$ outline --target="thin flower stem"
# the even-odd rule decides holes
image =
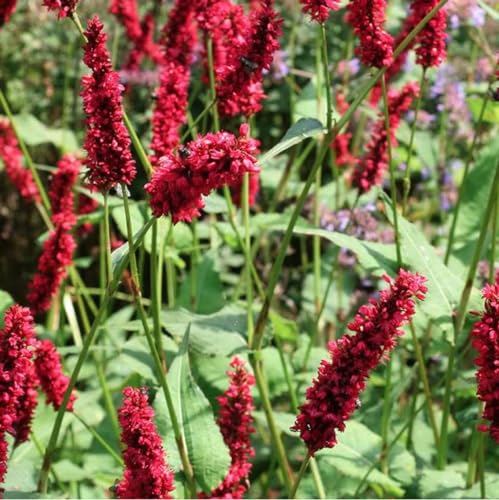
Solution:
[[[253,340],[254,321],[253,314],[253,284],[251,272],[251,248],[250,225],[249,192],[249,173],[245,173],[243,177],[242,196],[242,206],[244,230],[245,260],[245,271],[246,293],[247,319],[247,327],[248,345],[251,345]]]
[[[471,435],[470,439],[470,443],[468,457],[468,464],[466,480],[466,489],[470,489],[475,482],[477,473],[478,451],[479,445],[479,434],[481,434],[478,430],[478,425],[481,420],[481,416],[483,409],[482,403],[479,406],[477,422],[473,426]]]
[[[104,198],[104,218],[103,222],[104,226],[104,247],[106,267],[106,283],[108,287],[112,280],[112,260],[111,253],[110,230],[110,215],[108,199],[108,194],[106,191],[103,196]]]
[[[419,376],[423,384],[423,389],[427,406],[430,423],[436,448],[438,449],[440,440],[439,436],[438,427],[433,407],[431,391],[421,345],[417,336],[413,322],[411,321],[409,325],[410,330],[415,352],[417,364],[418,364]]]
[[[72,21],[85,42],[86,43],[88,42],[87,38],[84,32],[84,29],[77,13],[73,12],[70,16],[71,21]]]
[[[80,416],[74,412],[73,414],[80,422],[92,435],[97,441],[111,456],[117,463],[119,465],[123,467],[124,463],[122,459],[113,449],[110,444],[106,442],[98,432],[94,429]]]
[[[484,433],[480,433],[479,438],[478,453],[477,462],[478,472],[480,484],[480,495],[482,499],[487,498],[486,492],[485,473],[485,445],[486,447],[485,437]]]
[[[83,365],[87,358],[89,350],[94,341],[100,325],[107,311],[107,306],[111,297],[112,293],[110,288],[108,288],[90,330],[85,338],[79,355],[72,373],[60,407],[57,413],[42,463],[38,486],[38,492],[43,495],[47,495],[48,477],[61,428],[62,423],[71,394],[76,384],[77,379]]]
[[[130,135],[131,140],[140,162],[145,171],[147,176],[150,178],[153,172],[153,168],[151,164],[147,154],[139,138],[135,129],[130,121],[128,115],[123,108],[123,116],[124,122],[127,128]]]
[[[249,359],[253,369],[256,383],[271,436],[277,456],[282,475],[285,488],[289,496],[291,492],[293,482],[292,471],[289,465],[286,452],[274,416],[265,378],[263,372],[263,366],[261,356],[261,352],[250,352]]]
[[[326,123],[327,131],[331,130],[332,126],[332,114],[333,108],[332,104],[331,87],[329,64],[328,51],[327,36],[326,27],[324,23],[320,25],[322,40],[322,58],[324,77],[324,81],[326,93],[326,102],[327,108]]]
[[[315,458],[310,458],[310,467],[312,475],[317,491],[318,498],[322,500],[327,499],[326,494],[324,486],[318,465]]]
[[[417,128],[417,120],[423,96],[425,88],[426,76],[426,67],[423,67],[421,77],[419,94],[417,98],[411,130],[407,154],[406,167],[403,180],[403,190],[402,211],[402,215],[406,216],[407,210],[408,198],[411,186],[410,173],[410,167],[411,161],[416,128]]]
[[[395,171],[392,159],[391,134],[389,116],[389,108],[385,75],[383,74],[381,78],[381,84],[383,100],[383,107],[385,127],[387,147],[387,154],[390,176],[390,186],[392,202],[393,215],[397,262],[399,270],[402,265],[402,261],[400,241],[400,236],[398,224],[397,193]]]
[[[470,264],[467,277],[465,283],[457,310],[454,323],[454,338],[450,350],[445,380],[444,404],[443,408],[440,432],[440,444],[437,455],[437,468],[444,469],[447,463],[448,447],[448,423],[450,411],[451,395],[457,344],[463,328],[470,296],[477,267],[482,251],[483,245],[489,224],[492,218],[492,213],[495,206],[499,184],[499,162],[497,162],[494,179],[492,185],[486,210],[483,218],[480,232]]]
[[[194,138],[197,134],[195,133],[196,127],[199,123],[208,113],[216,103],[216,100],[211,100],[210,102],[194,120],[189,125],[188,129],[182,136],[179,143],[182,143],[190,136]]]
[[[479,139],[481,127],[490,94],[491,86],[492,82],[489,82],[489,86],[483,99],[478,119],[475,127],[473,139],[467,155],[466,161],[460,186],[458,192],[458,197],[454,211],[450,229],[444,261],[445,264],[448,264],[451,255],[455,237],[455,233],[465,186],[470,167],[473,157],[474,151]]]
[[[152,313],[153,317],[153,331],[156,349],[161,359],[162,370],[166,373],[166,362],[162,344],[161,323],[160,319],[161,303],[161,282],[157,278],[159,265],[158,264],[158,220],[155,218],[152,225],[152,236],[151,261],[150,269],[151,273],[150,277]],[[160,241],[164,244],[164,239]]]
[[[293,485],[289,498],[292,499],[296,498],[296,494],[300,483],[305,473],[310,461],[310,454],[307,454],[301,465],[298,473],[293,484]]]
[[[169,386],[163,367],[160,356],[155,345],[153,336],[149,328],[148,319],[141,298],[141,291],[137,264],[135,253],[131,220],[128,196],[126,186],[122,184],[124,206],[129,247],[129,259],[132,278],[132,289],[137,309],[144,331],[145,336],[154,362],[157,377],[163,391],[172,425],[173,430],[189,491],[193,498],[196,497],[196,485],[193,474],[192,467],[189,461],[188,454],[183,434],[180,427]]]
[[[211,37],[209,36],[207,40],[207,51],[208,61],[209,77],[211,96],[213,102],[216,102],[217,98],[216,91],[216,85],[214,63],[213,46],[213,42]],[[218,131],[220,127],[219,120],[218,109],[216,105],[213,108],[213,122],[214,130]]]
[[[9,121],[15,136],[18,142],[29,170],[30,170],[40,195],[42,202],[42,206],[38,208],[42,216],[45,221],[50,221],[48,214],[51,210],[50,206],[50,202],[47,194],[31,156],[24,142],[19,133],[11,110],[7,100],[1,88],[0,89],[0,102],[5,113]]]

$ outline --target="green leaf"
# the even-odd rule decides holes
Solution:
[[[286,318],[282,316],[276,312],[271,310],[269,314],[269,318],[274,330],[274,334],[281,340],[288,342],[296,342],[298,334],[298,330],[297,323],[294,321]]]
[[[494,173],[499,153],[499,141],[492,139],[487,146],[482,149],[476,161],[475,165],[470,171],[464,181],[463,192],[461,200],[461,205],[455,235],[455,248],[470,242],[475,243],[482,221],[486,208],[491,186],[487,179],[491,179]]]
[[[446,266],[418,227],[408,221],[399,214],[398,222],[401,239],[401,250],[404,267],[408,267],[424,275],[427,279],[428,292],[425,299],[419,303],[420,309],[440,327],[446,335],[448,341],[453,343],[453,338],[450,334],[453,327],[452,320],[454,311],[459,301],[464,285],[464,281]],[[392,214],[391,201],[382,193],[387,215],[392,223]],[[473,300],[478,309],[479,293],[475,288]]]
[[[324,132],[322,123],[313,118],[302,118],[288,129],[281,141],[266,153],[260,157],[259,162],[262,165],[274,157],[306,139],[318,135]]]
[[[61,149],[65,152],[72,152],[78,150],[78,142],[72,130],[51,128],[39,121],[35,116],[28,114],[21,114],[14,117],[14,121],[19,134],[25,143],[29,146],[36,146],[42,144],[50,143]]]
[[[81,481],[86,478],[90,477],[88,471],[84,470],[82,467],[78,466],[66,458],[53,465],[54,470],[57,475],[61,481],[65,482],[74,481]]]
[[[161,312],[161,321],[164,328],[175,337],[183,337],[188,326],[190,325],[190,333],[189,337],[190,347],[194,352],[207,355],[222,355],[229,356],[240,352],[244,352],[247,348],[247,343],[245,339],[247,332],[247,320],[245,308],[234,305],[228,305],[216,313],[208,315],[200,315],[183,309]]]
[[[349,421],[345,431],[338,434],[338,442],[334,448],[321,450],[316,455],[317,459],[325,462],[336,469],[344,475],[361,480],[371,466],[379,464],[379,454],[381,447],[381,437],[373,432],[365,426],[355,421]],[[400,449],[395,453],[391,452],[388,459],[389,475],[384,474],[375,467],[368,477],[367,484],[376,485],[382,488],[389,494],[399,497],[403,496],[404,492],[400,482],[392,478],[394,471],[400,475],[400,467],[397,463],[402,459],[405,467],[413,474],[415,470],[415,460],[406,450]]]
[[[128,263],[129,255],[129,246],[128,242],[122,245],[112,253],[113,284],[117,284],[121,278],[123,272]],[[151,226],[154,219],[150,219],[133,235],[134,247],[135,249],[140,244]]]
[[[197,313],[204,314],[208,314],[213,313],[221,309],[225,303],[224,288],[219,275],[216,269],[215,252],[208,252],[197,265],[195,276],[196,283],[194,297],[192,294],[192,284],[193,276],[190,272],[187,279],[183,280],[178,301],[179,305],[190,309],[194,308]]]
[[[317,94],[317,78],[312,78],[296,97],[296,101],[294,109],[294,119],[305,119],[311,117],[315,118],[322,122],[326,122],[327,118],[327,114],[326,99],[322,99],[320,103],[320,107],[318,107]],[[322,84],[321,95],[325,96],[325,86]]]
[[[486,122],[494,124],[499,124],[499,103],[496,102],[489,99],[486,104],[482,119],[485,123]],[[480,116],[484,101],[484,97],[471,97],[466,99],[466,101],[476,123]]]
[[[224,478],[229,468],[231,461],[229,451],[225,444],[219,428],[215,421],[212,408],[207,398],[197,384],[191,372],[187,350],[189,339],[189,331],[187,331],[179,353],[172,364],[168,376],[169,383],[180,426],[183,430],[186,446],[195,477],[202,490],[207,493],[216,488]],[[158,426],[163,436],[165,432],[172,434],[171,425],[168,417],[164,415],[165,402],[163,392],[159,392],[154,405],[157,413],[164,414]]]
[[[465,485],[465,481],[461,473],[449,470],[443,471],[439,470],[423,469],[418,484],[418,488],[421,498],[461,498],[462,496]]]
[[[4,319],[3,321],[5,311],[12,305],[14,304],[14,300],[8,292],[1,290],[0,291],[0,327],[4,326],[3,325]]]

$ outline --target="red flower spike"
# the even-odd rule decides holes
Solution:
[[[223,131],[204,135],[189,143],[175,154],[168,154],[159,159],[159,166],[153,174],[151,181],[144,187],[150,196],[150,202],[153,213],[157,218],[163,215],[171,214],[174,223],[181,221],[189,222],[200,215],[200,210],[205,206],[201,196],[207,196],[212,190],[239,182],[244,172],[255,173],[259,171],[255,156],[259,142],[248,137],[248,127],[244,123],[240,129],[240,137],[236,138],[233,134]]]
[[[137,0],[111,0],[109,7],[109,12],[116,16],[125,29],[125,33],[130,41],[135,44],[141,39],[142,31],[139,12],[138,9]]]
[[[250,14],[250,32],[247,37],[247,43],[242,46],[239,51],[235,50],[231,61],[217,68],[217,95],[219,110],[223,115],[230,116],[241,114],[248,116],[255,113],[261,109],[261,101],[265,96],[262,87],[263,70],[268,70],[272,64],[274,52],[279,49],[278,37],[281,35],[282,19],[278,19],[272,0],[263,0],[260,8]]]
[[[380,68],[392,64],[393,48],[393,40],[392,36],[384,30],[386,4],[386,0],[351,0],[347,6],[348,12],[345,19],[350,23],[354,31],[359,37],[360,46],[356,49],[356,53],[364,65]]]
[[[149,403],[146,389],[139,389],[128,387],[123,390],[124,398],[123,404],[119,411],[119,420],[122,428],[121,439],[126,448],[123,453],[125,465],[124,477],[116,486],[115,490],[118,498],[155,498],[168,499],[172,498],[170,494],[174,489],[174,477],[173,473],[166,464],[162,442],[154,423],[154,412]]]
[[[15,445],[16,446],[28,440],[31,428],[33,417],[38,403],[36,387],[38,383],[38,381],[33,363],[31,363],[27,373],[22,395],[19,401],[19,406],[14,427]]]
[[[231,457],[231,465],[226,476],[221,484],[207,496],[202,492],[198,498],[228,498],[241,499],[248,488],[248,478],[252,466],[249,460],[255,453],[250,440],[250,436],[254,431],[251,413],[254,408],[251,393],[251,388],[255,383],[254,376],[246,371],[244,361],[237,356],[232,359],[230,366],[235,370],[226,372],[230,379],[229,387],[225,393],[217,398],[220,405],[218,423],[222,433],[225,443],[229,449]]]
[[[52,11],[58,10],[58,17],[61,18],[71,16],[74,12],[77,6],[78,0],[43,0],[43,5]]]
[[[93,72],[82,77],[82,85],[83,89],[81,93],[86,119],[87,133],[84,146],[88,155],[84,163],[88,169],[88,183],[90,187],[97,190],[106,191],[121,183],[129,185],[133,180],[136,174],[135,162],[130,151],[130,138],[123,122],[122,101],[121,94],[124,88],[119,82],[119,75],[112,70],[110,57],[105,45],[107,38],[99,19],[96,15],[89,23],[85,34],[88,40],[85,46],[84,62]]]
[[[39,342],[36,351],[35,364],[36,374],[41,388],[46,396],[46,404],[51,404],[56,411],[60,409],[64,396],[69,384],[69,378],[63,374],[60,356],[54,344],[50,340],[46,339]],[[73,404],[77,396],[72,392],[65,411],[73,411]]]
[[[307,401],[300,407],[300,411],[292,430],[298,431],[312,456],[320,449],[334,447],[337,441],[336,431],[344,431],[346,422],[355,410],[359,395],[365,387],[366,381],[371,371],[381,363],[395,346],[397,337],[404,334],[400,327],[411,319],[415,312],[414,298],[423,300],[427,290],[424,284],[426,280],[422,275],[411,273],[402,269],[394,282],[387,276],[383,277],[390,287],[381,291],[378,301],[371,300],[369,305],[362,306],[352,322],[347,327],[356,334],[342,336],[338,341],[329,343],[330,360],[323,360],[319,366],[318,375],[306,392]]]
[[[303,12],[310,15],[313,20],[319,23],[324,23],[328,19],[331,10],[336,11],[340,8],[338,0],[300,0],[302,7]]]
[[[489,421],[488,425],[480,426],[480,430],[488,433],[499,444],[499,280],[494,284],[487,284],[482,292],[485,300],[484,311],[479,319],[475,324],[471,333],[473,347],[477,350],[478,354],[474,362],[477,367],[476,377],[478,385],[477,392],[479,400],[485,403],[483,414],[483,418]]]
[[[76,245],[73,237],[64,227],[60,226],[51,231],[48,238],[43,245],[43,250],[38,262],[38,270],[32,281],[28,284],[29,292],[27,298],[34,313],[40,313],[48,310],[52,299],[54,297],[67,274],[67,269],[72,263],[72,258]]]
[[[18,416],[26,409],[24,396],[32,365],[32,346],[36,343],[33,319],[29,309],[14,304],[6,312],[4,318],[4,326],[0,331],[0,486],[3,482],[7,471],[8,449],[6,438],[6,432],[15,435]]]
[[[16,6],[17,0],[3,0],[2,5],[0,5],[0,27],[7,23],[14,12],[16,8]]]
[[[352,175],[352,185],[358,188],[360,192],[364,193],[370,190],[372,186],[379,185],[388,166],[388,157],[386,129],[384,118],[382,115],[375,124],[370,141],[367,146],[367,151],[363,158],[358,161]],[[395,133],[400,123],[402,115],[409,110],[412,101],[419,93],[419,85],[415,82],[410,82],[404,86],[400,92],[395,90],[388,92],[388,105],[389,119],[390,139],[392,146],[396,145]]]
[[[64,229],[68,230],[75,225],[76,221],[74,210],[74,198],[73,189],[81,169],[81,162],[75,157],[71,155],[66,155],[61,158],[57,165],[57,169],[52,177],[50,185],[49,196],[52,212],[52,220],[54,225],[63,227]]]
[[[8,119],[0,116],[0,157],[4,164],[6,174],[24,199],[29,202],[38,203],[41,201],[41,197],[30,170],[24,167],[22,161],[23,155],[21,151],[16,137]]]
[[[190,67],[193,61],[193,48],[196,42],[196,33],[194,11],[193,7],[186,6],[184,2],[177,0],[169,15],[168,21],[163,30],[161,42],[164,48],[164,57],[165,65],[161,71],[159,87],[156,92],[156,103],[152,119],[152,126],[153,130],[151,148],[154,154],[151,159],[154,166],[158,165],[159,158],[171,152],[178,145],[180,138],[179,130],[182,125],[186,123],[187,119],[188,92],[190,80]]]

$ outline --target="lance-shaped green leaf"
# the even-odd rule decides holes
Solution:
[[[231,461],[230,455],[214,417],[213,410],[210,403],[196,382],[191,372],[188,353],[189,337],[189,330],[184,336],[179,353],[171,365],[168,377],[171,392],[178,420],[184,436],[190,462],[192,466],[195,478],[200,487],[205,493],[209,493],[221,483],[229,468]],[[170,450],[174,443],[170,419],[166,411],[166,403],[162,392],[159,392],[155,400],[154,405],[158,417],[158,429],[165,438],[165,446]]]
[[[259,158],[259,163],[263,164],[286,150],[308,138],[324,133],[324,128],[322,124],[319,120],[312,118],[302,118],[290,127],[279,143],[277,144],[266,153]]]

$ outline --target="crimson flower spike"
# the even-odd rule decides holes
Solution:
[[[278,39],[282,31],[282,19],[279,19],[272,0],[262,0],[260,8],[251,13],[249,33],[247,37],[247,42],[241,45],[240,51],[235,51],[230,62],[216,69],[218,106],[221,113],[226,116],[234,116],[238,114],[251,115],[261,110],[261,102],[265,97],[262,86],[263,71],[270,69],[274,52],[280,48]]]
[[[484,310],[479,319],[475,324],[471,333],[473,347],[477,350],[478,354],[474,362],[477,367],[476,379],[478,384],[477,392],[479,400],[485,403],[483,414],[483,418],[489,421],[489,425],[480,425],[479,430],[489,432],[491,437],[499,444],[499,272],[495,284],[487,284],[482,292],[485,300]]]
[[[7,23],[14,12],[16,8],[17,0],[3,0],[1,5],[0,6],[0,27]]]
[[[170,494],[174,489],[174,478],[173,473],[166,464],[162,442],[154,423],[154,412],[148,401],[147,390],[128,387],[123,390],[124,399],[123,404],[119,411],[119,421],[122,428],[121,439],[125,447],[123,454],[125,465],[124,477],[114,488],[118,498],[153,498],[168,499],[172,498]]]
[[[299,432],[311,456],[321,449],[334,447],[337,441],[336,431],[344,431],[346,422],[355,410],[361,393],[371,372],[383,361],[396,345],[396,338],[404,334],[400,327],[411,319],[415,312],[414,297],[423,301],[426,292],[425,277],[401,269],[394,282],[387,276],[383,277],[390,287],[381,291],[379,299],[361,307],[354,320],[347,326],[355,335],[344,335],[337,341],[328,343],[331,359],[322,361],[319,367],[318,375],[306,392],[306,401],[301,407],[292,430]]]
[[[384,117],[382,115],[375,124],[370,140],[367,146],[367,152],[357,163],[352,174],[352,185],[357,188],[362,193],[369,191],[373,185],[378,185],[382,182],[383,176],[388,167],[388,144]],[[396,144],[395,133],[400,123],[403,114],[408,111],[413,100],[419,93],[419,85],[415,82],[408,82],[400,91],[392,90],[388,93],[388,107],[390,136],[389,140],[393,146]]]
[[[93,72],[82,77],[82,91],[83,105],[86,116],[87,133],[84,146],[87,152],[87,157],[84,163],[88,169],[88,186],[95,190],[106,191],[121,183],[128,185],[132,182],[136,174],[135,162],[130,149],[131,142],[123,121],[122,100],[122,93],[124,89],[119,80],[119,75],[112,69],[110,57],[106,47],[107,36],[103,30],[103,25],[97,15],[89,21],[85,35],[88,41],[85,46],[84,62]]]
[[[172,151],[178,144],[180,139],[179,129],[187,120],[188,91],[190,80],[190,67],[193,61],[193,50],[197,38],[195,20],[194,1],[187,6],[183,0],[177,0],[171,11],[167,22],[162,31],[162,43],[164,51],[164,60],[165,64],[160,75],[160,84],[155,94],[156,102],[152,120],[152,136],[151,147],[153,154],[151,160],[154,166],[158,165],[159,158]]]
[[[71,16],[74,12],[77,6],[78,0],[43,0],[43,5],[49,9],[47,10],[53,11],[57,10],[59,18]]]
[[[255,383],[254,376],[246,371],[244,361],[235,355],[230,364],[232,370],[227,372],[229,379],[229,386],[223,395],[217,398],[220,406],[217,422],[223,435],[224,441],[229,449],[231,457],[231,465],[227,474],[222,483],[208,495],[201,493],[198,498],[228,498],[241,499],[248,488],[248,479],[251,468],[250,458],[254,456],[255,452],[251,444],[250,436],[254,431],[251,413],[254,408],[251,393],[251,388]]]
[[[346,19],[352,26],[355,34],[359,37],[359,46],[356,51],[362,63],[367,66],[380,68],[391,64],[393,55],[393,38],[384,28],[385,20],[386,0],[351,0],[347,6],[348,13]]]
[[[5,172],[20,194],[27,202],[38,203],[41,201],[41,197],[30,170],[24,167],[22,161],[23,155],[21,151],[16,137],[8,119],[0,116],[0,155],[5,167]]]
[[[207,196],[211,191],[227,185],[231,185],[238,182],[246,172],[253,174],[260,171],[255,156],[259,142],[249,137],[249,127],[244,123],[240,128],[240,138],[224,131],[199,136],[175,153],[170,153],[160,158],[159,163],[149,183],[145,185],[145,190],[150,194],[150,203],[153,213],[156,217],[171,214],[173,222],[184,221],[189,222],[200,215],[200,211],[204,206],[203,196]]]
[[[46,339],[39,342],[36,349],[35,365],[36,373],[39,385],[46,396],[46,403],[52,405],[56,411],[60,408],[67,388],[69,384],[69,378],[63,374],[60,356],[55,346],[52,341]],[[76,398],[76,394],[72,392],[66,408],[67,411],[72,411],[74,402]]]
[[[14,304],[6,312],[4,318],[4,326],[0,331],[0,460],[0,486],[3,482],[7,471],[8,449],[6,433],[16,435],[16,422],[25,409],[27,401],[24,397],[28,379],[32,373],[32,348],[36,342],[33,319],[29,309]]]
[[[304,13],[309,14],[311,18],[315,21],[319,23],[324,23],[328,19],[331,10],[335,11],[339,9],[339,0],[299,0],[302,5],[302,9]]]

